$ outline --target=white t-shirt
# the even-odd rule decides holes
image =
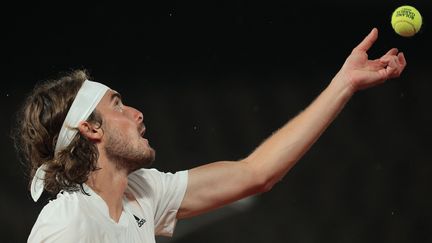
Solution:
[[[188,171],[181,171],[174,174],[160,172],[154,169],[140,169],[129,175],[129,182],[126,192],[134,195],[138,203],[130,201],[124,195],[123,202],[123,211],[118,223],[110,218],[108,208],[105,202],[101,197],[84,184],[85,191],[91,195],[84,195],[81,191],[73,192],[63,192],[58,194],[56,199],[49,202],[42,210],[30,234],[28,242],[60,242],[64,243],[89,242],[93,243],[97,242],[114,243],[155,242],[155,235],[172,236],[176,222],[176,215],[184,196],[187,185]]]

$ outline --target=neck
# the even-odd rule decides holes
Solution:
[[[86,183],[87,185],[103,199],[107,205],[109,212],[110,217],[116,222],[118,222],[120,218],[121,214],[123,210],[123,206],[122,199],[128,183],[127,172],[122,170],[117,169],[114,163],[109,161],[106,157],[100,154],[98,161],[98,166],[100,169],[94,171],[90,174],[89,178]]]

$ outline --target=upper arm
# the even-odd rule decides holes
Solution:
[[[244,160],[236,162],[223,161],[208,164],[189,170],[187,189],[179,210],[177,214],[177,218],[185,218],[197,215],[222,206],[248,196],[262,191],[263,180],[252,166]]]

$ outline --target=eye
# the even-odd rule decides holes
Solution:
[[[121,111],[123,108],[123,104],[121,100],[120,99],[116,99],[114,103],[115,108]]]

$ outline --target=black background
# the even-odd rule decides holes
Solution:
[[[3,9],[3,71],[0,98],[3,109],[1,137],[2,159],[0,164],[2,192],[0,205],[2,242],[24,242],[46,200],[34,204],[26,188],[25,168],[16,158],[9,134],[16,110],[36,82],[57,76],[58,72],[79,68],[88,68],[94,80],[105,83],[121,93],[126,103],[142,111],[151,145],[157,150],[156,168],[163,171],[177,171],[219,160],[234,160],[243,158],[275,130],[306,107],[330,81],[351,51],[374,26],[379,29],[379,39],[368,54],[375,59],[394,46],[405,53],[409,65],[401,77],[374,88],[357,93],[334,122],[315,145],[272,191],[255,197],[253,206],[227,214],[229,206],[206,216],[179,222],[179,231],[170,242],[432,242],[432,197],[430,191],[432,168],[430,151],[432,130],[431,97],[431,5],[430,1],[332,1],[322,2],[258,1],[198,2],[172,1],[162,2],[81,4],[73,2],[57,4],[29,4],[18,3]],[[423,14],[424,22],[421,31],[412,38],[399,37],[391,28],[390,17],[395,8],[405,4],[413,5]],[[192,230],[181,230],[185,226]]]

